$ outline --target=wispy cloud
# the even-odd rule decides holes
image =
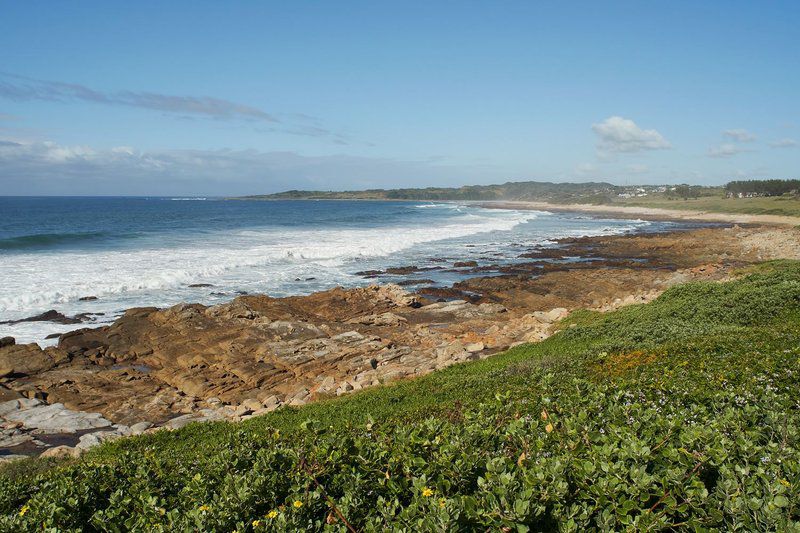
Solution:
[[[78,102],[138,108],[163,112],[180,119],[203,118],[226,121],[244,121],[266,125],[264,131],[280,131],[291,134],[318,137],[330,137],[339,143],[346,142],[345,137],[319,125],[315,118],[302,114],[287,114],[284,119],[259,108],[219,98],[208,96],[174,95],[143,91],[101,91],[83,85],[37,79],[0,72],[0,97],[17,101],[43,101],[69,103]]]
[[[794,148],[800,146],[800,141],[793,139],[789,138],[780,139],[772,142],[770,142],[770,146],[774,148]]]
[[[736,142],[751,142],[755,141],[757,137],[755,135],[744,129],[738,128],[740,129],[730,129],[723,131],[723,137],[730,139]]]
[[[632,120],[617,116],[612,116],[600,123],[592,124],[592,130],[598,136],[597,147],[601,153],[628,153],[671,148],[671,143],[664,138],[659,132],[653,129],[642,129]]]
[[[707,157],[718,158],[726,158],[734,156],[741,153],[750,151],[736,144],[730,143],[723,143],[716,146],[710,147],[707,153]]]
[[[278,119],[261,109],[209,96],[182,96],[148,92],[123,91],[115,92],[103,92],[82,85],[52,81],[41,80],[4,73],[0,76],[0,96],[17,101],[35,100],[61,102],[69,102],[80,101],[103,104],[136,107],[176,114],[200,116],[224,120],[241,119],[263,121],[277,123]]]

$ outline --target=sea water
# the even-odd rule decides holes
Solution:
[[[127,308],[141,306],[168,306],[181,302],[222,303],[242,293],[264,293],[274,296],[305,294],[338,286],[348,287],[406,279],[410,276],[384,276],[370,280],[356,272],[410,265],[441,268],[410,275],[432,279],[435,284],[446,285],[473,274],[448,268],[456,261],[476,261],[481,265],[517,262],[521,253],[561,237],[613,234],[656,228],[646,221],[593,218],[574,213],[495,209],[456,203],[358,201],[245,201],[208,198],[0,197],[0,322],[25,318],[52,309],[69,316],[93,312],[94,322],[77,325],[62,325],[50,322],[27,322],[0,326],[0,336],[12,335],[20,342],[56,343],[46,336],[79,328],[110,323]]]

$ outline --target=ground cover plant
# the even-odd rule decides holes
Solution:
[[[9,466],[0,475],[0,529],[10,531],[40,530],[267,531],[306,530],[352,531],[497,530],[507,531],[660,530],[800,530],[800,262],[777,262],[768,263],[728,283],[694,283],[672,288],[654,302],[604,314],[578,311],[562,322],[560,332],[542,343],[522,346],[484,361],[452,367],[428,376],[297,409],[286,409],[242,423],[202,424],[106,444],[75,461],[54,464],[31,461]]]

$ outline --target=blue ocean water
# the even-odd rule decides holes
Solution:
[[[649,227],[646,221],[598,219],[577,214],[493,209],[454,203],[346,201],[234,201],[214,198],[0,197],[0,321],[18,320],[53,308],[67,315],[95,312],[93,326],[108,323],[133,306],[165,306],[184,301],[212,304],[226,301],[243,292],[274,295],[304,294],[337,286],[353,286],[374,283],[355,272],[405,265],[439,266],[443,261],[474,260],[486,265],[512,261],[529,248],[560,237],[621,233]],[[47,344],[46,335],[86,326],[62,325],[45,322],[0,325],[0,336],[11,335],[20,341]],[[447,285],[464,277],[457,272],[430,272],[423,276]],[[390,275],[379,281],[394,281]],[[98,299],[85,302],[87,295]]]

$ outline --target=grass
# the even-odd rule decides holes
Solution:
[[[269,530],[565,530],[797,530],[800,517],[800,363],[800,262],[767,263],[728,284],[693,283],[671,289],[651,304],[631,306],[608,314],[577,312],[562,322],[562,331],[542,343],[519,347],[481,362],[459,365],[423,377],[300,408],[285,409],[241,423],[200,424],[102,445],[78,460],[54,464],[34,460],[7,466],[0,475],[0,529],[9,531],[42,530]]]
[[[800,198],[787,196],[775,197],[735,198],[726,198],[719,196],[709,196],[686,200],[678,199],[671,199],[664,196],[653,196],[625,199],[614,199],[612,205],[622,205],[655,208],[705,211],[719,213],[748,214],[755,215],[772,215],[800,217]]]

